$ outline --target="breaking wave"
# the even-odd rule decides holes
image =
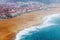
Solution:
[[[42,25],[34,26],[32,26],[23,30],[18,33],[17,34],[15,40],[60,40],[60,14],[52,14],[54,15],[49,15],[43,18],[43,22],[44,21]]]

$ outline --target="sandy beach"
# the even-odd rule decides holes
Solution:
[[[26,13],[14,18],[3,20],[0,21],[0,40],[13,40],[14,39],[17,32],[27,27],[28,27],[41,24],[42,23],[44,22],[42,21],[43,17],[44,17],[51,14],[60,13],[60,8],[49,8],[51,9],[44,10],[40,10],[32,12]]]

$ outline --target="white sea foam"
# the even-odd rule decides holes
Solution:
[[[52,14],[54,15],[49,15],[43,18],[43,22],[44,21],[42,25],[35,26],[33,27],[34,26],[27,28],[26,28],[18,33],[17,34],[15,40],[20,40],[24,38],[24,36],[33,34],[29,32],[36,32],[40,30],[42,28],[48,27],[52,25],[57,25],[60,19],[60,14]],[[29,40],[30,40],[30,39],[29,38]]]
[[[43,18],[43,22],[44,20],[43,24],[55,24],[56,21],[57,23],[59,19],[60,21],[60,14],[51,14],[53,15],[49,15]]]

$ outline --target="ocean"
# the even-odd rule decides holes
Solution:
[[[34,26],[32,28],[32,26],[28,28],[26,28],[18,33],[17,34],[15,40],[60,40],[60,14],[54,14],[52,15],[51,15],[44,17],[43,21],[44,19],[44,21],[42,25]]]

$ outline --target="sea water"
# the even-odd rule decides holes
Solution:
[[[29,28],[27,28],[23,30],[18,33],[17,34],[15,40],[60,40],[60,14],[52,14],[54,15],[50,15],[43,18],[43,22],[44,21],[42,25],[34,26],[33,28],[33,26]]]

